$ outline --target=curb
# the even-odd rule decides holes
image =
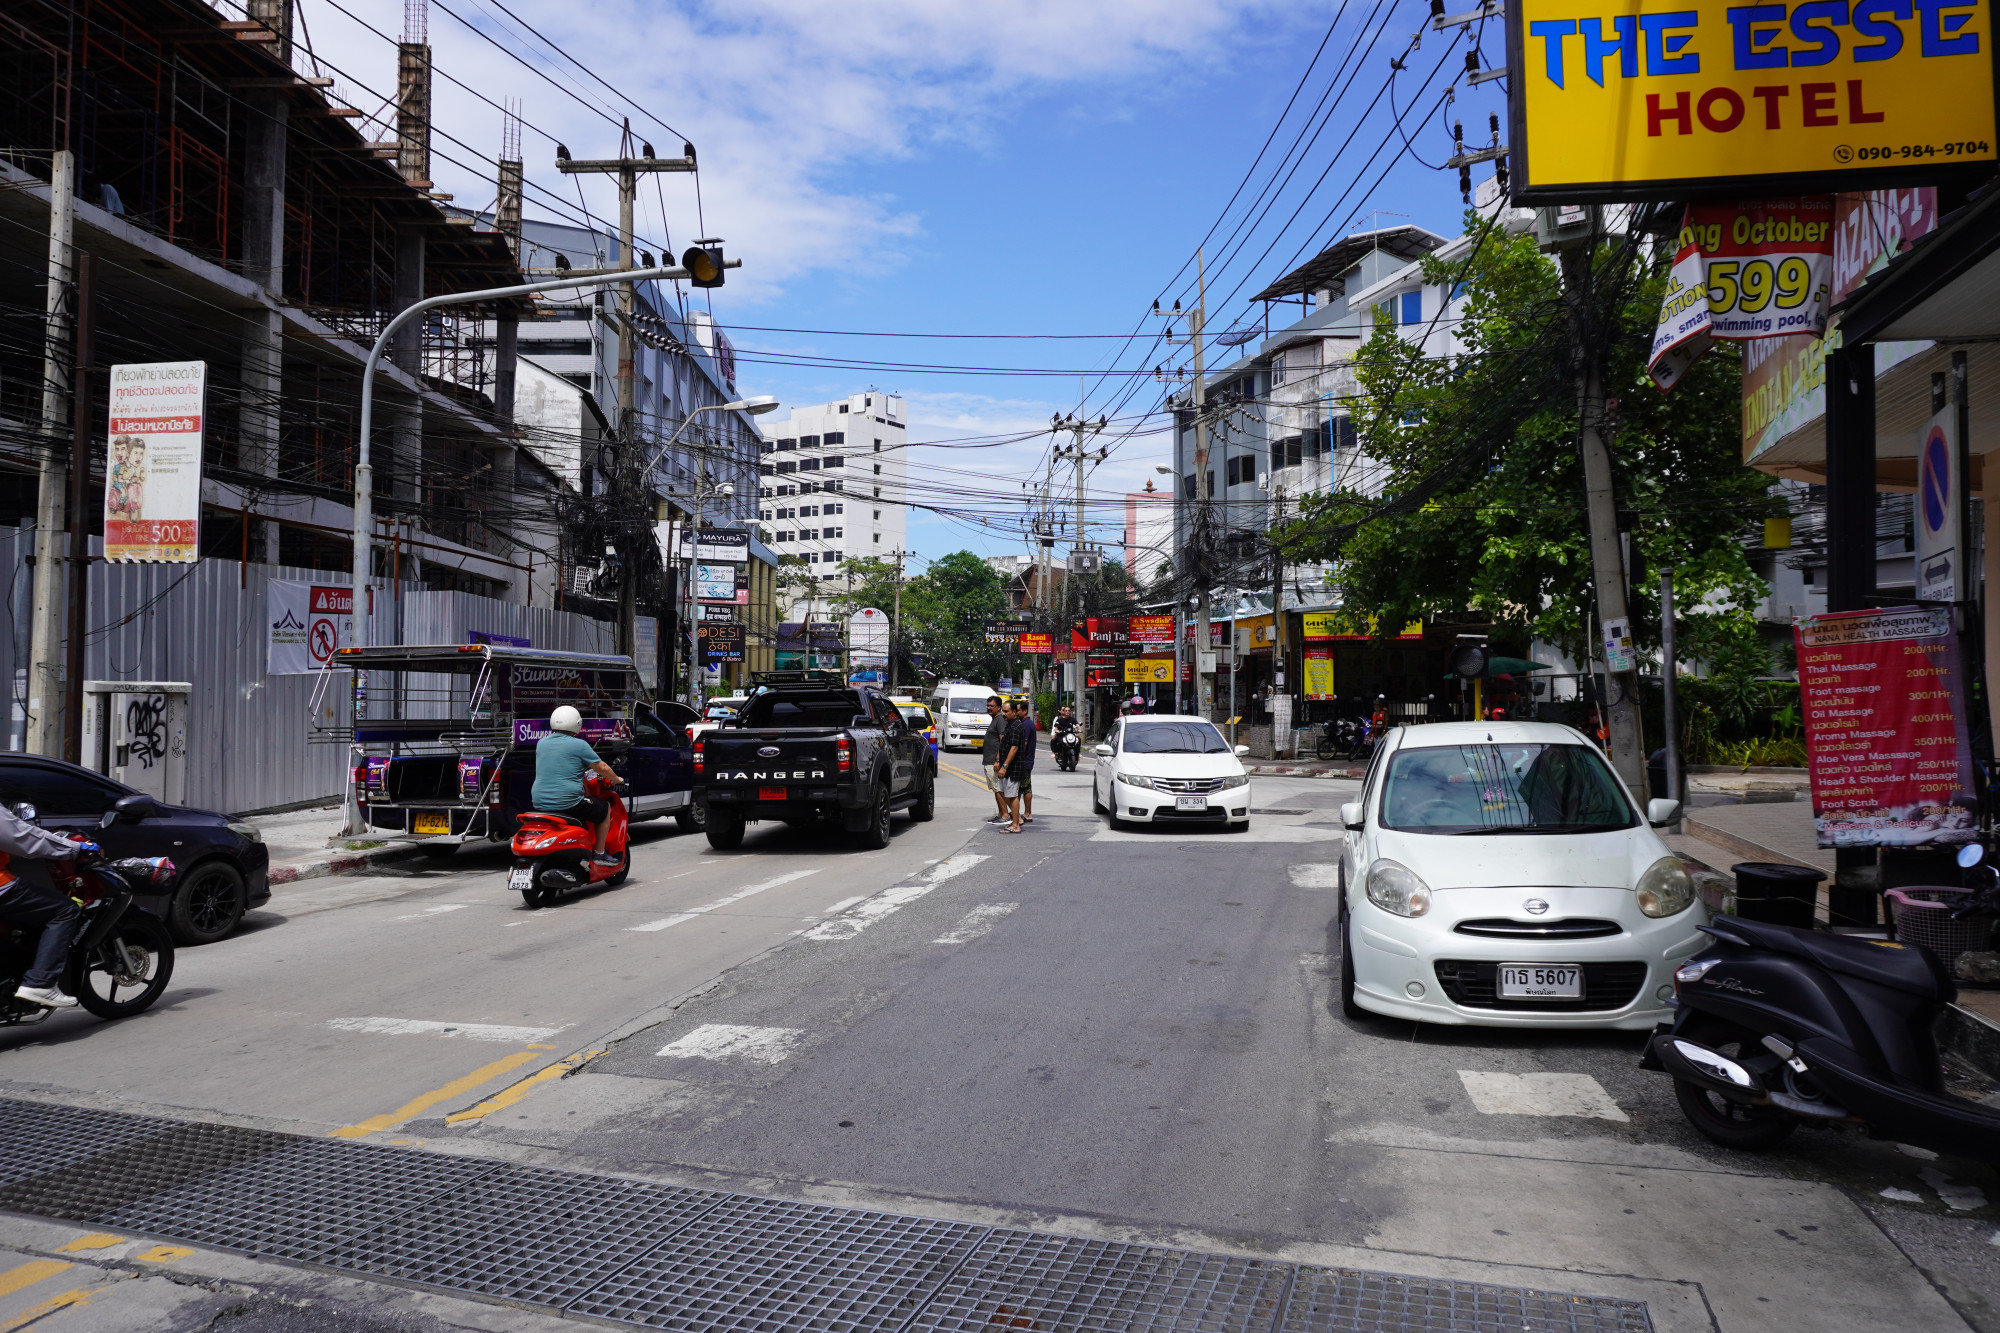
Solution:
[[[1761,845],[1742,836],[1717,827],[1702,820],[1699,810],[1683,811],[1681,822],[1683,831],[1732,854],[1740,855],[1749,860],[1797,865],[1825,873],[1824,869],[1801,859]]]
[[[1325,770],[1313,768],[1281,766],[1261,766],[1245,765],[1246,771],[1252,775],[1336,779],[1354,779],[1363,776],[1362,770]]]
[[[375,865],[409,858],[418,854],[416,847],[386,847],[317,860],[270,866],[267,881],[273,886],[366,869]]]
[[[1938,1019],[1934,1030],[1939,1046],[1958,1056],[1987,1077],[2000,1080],[2000,1027],[1984,1017],[1956,1004],[1950,1004]]]

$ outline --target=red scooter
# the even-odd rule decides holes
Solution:
[[[608,802],[606,851],[619,859],[615,866],[600,865],[594,860],[595,838],[591,826],[565,815],[534,811],[521,813],[511,847],[515,857],[508,888],[522,893],[526,907],[537,908],[553,903],[569,891],[598,886],[614,888],[624,883],[630,874],[629,822],[625,805],[614,786],[595,776],[584,782],[586,794]]]

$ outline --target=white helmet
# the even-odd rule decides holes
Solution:
[[[550,716],[550,726],[552,731],[566,733],[574,735],[580,733],[582,725],[582,717],[574,706],[564,705],[556,708]]]

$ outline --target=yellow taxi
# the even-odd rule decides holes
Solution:
[[[939,728],[935,718],[927,704],[907,698],[893,698],[889,701],[897,708],[911,728],[925,736],[930,748],[933,772],[937,764],[940,746]]]

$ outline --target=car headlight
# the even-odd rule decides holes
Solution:
[[[1158,785],[1153,777],[1124,773],[1116,774],[1116,780],[1131,786],[1148,789],[1155,789]]]
[[[1692,878],[1678,857],[1668,856],[1657,861],[1642,874],[1636,886],[1637,901],[1643,913],[1649,917],[1662,918],[1678,914],[1692,905],[1695,895]]]
[[[1223,790],[1247,786],[1249,782],[1249,776],[1242,774],[1223,778],[1221,785]]]
[[[263,841],[261,832],[255,825],[245,822],[230,822],[226,828],[253,843],[259,843]]]
[[[1371,865],[1365,881],[1366,895],[1370,902],[1383,909],[1399,916],[1416,917],[1425,914],[1431,904],[1431,891],[1418,875],[1401,864],[1388,860],[1378,860]]]

